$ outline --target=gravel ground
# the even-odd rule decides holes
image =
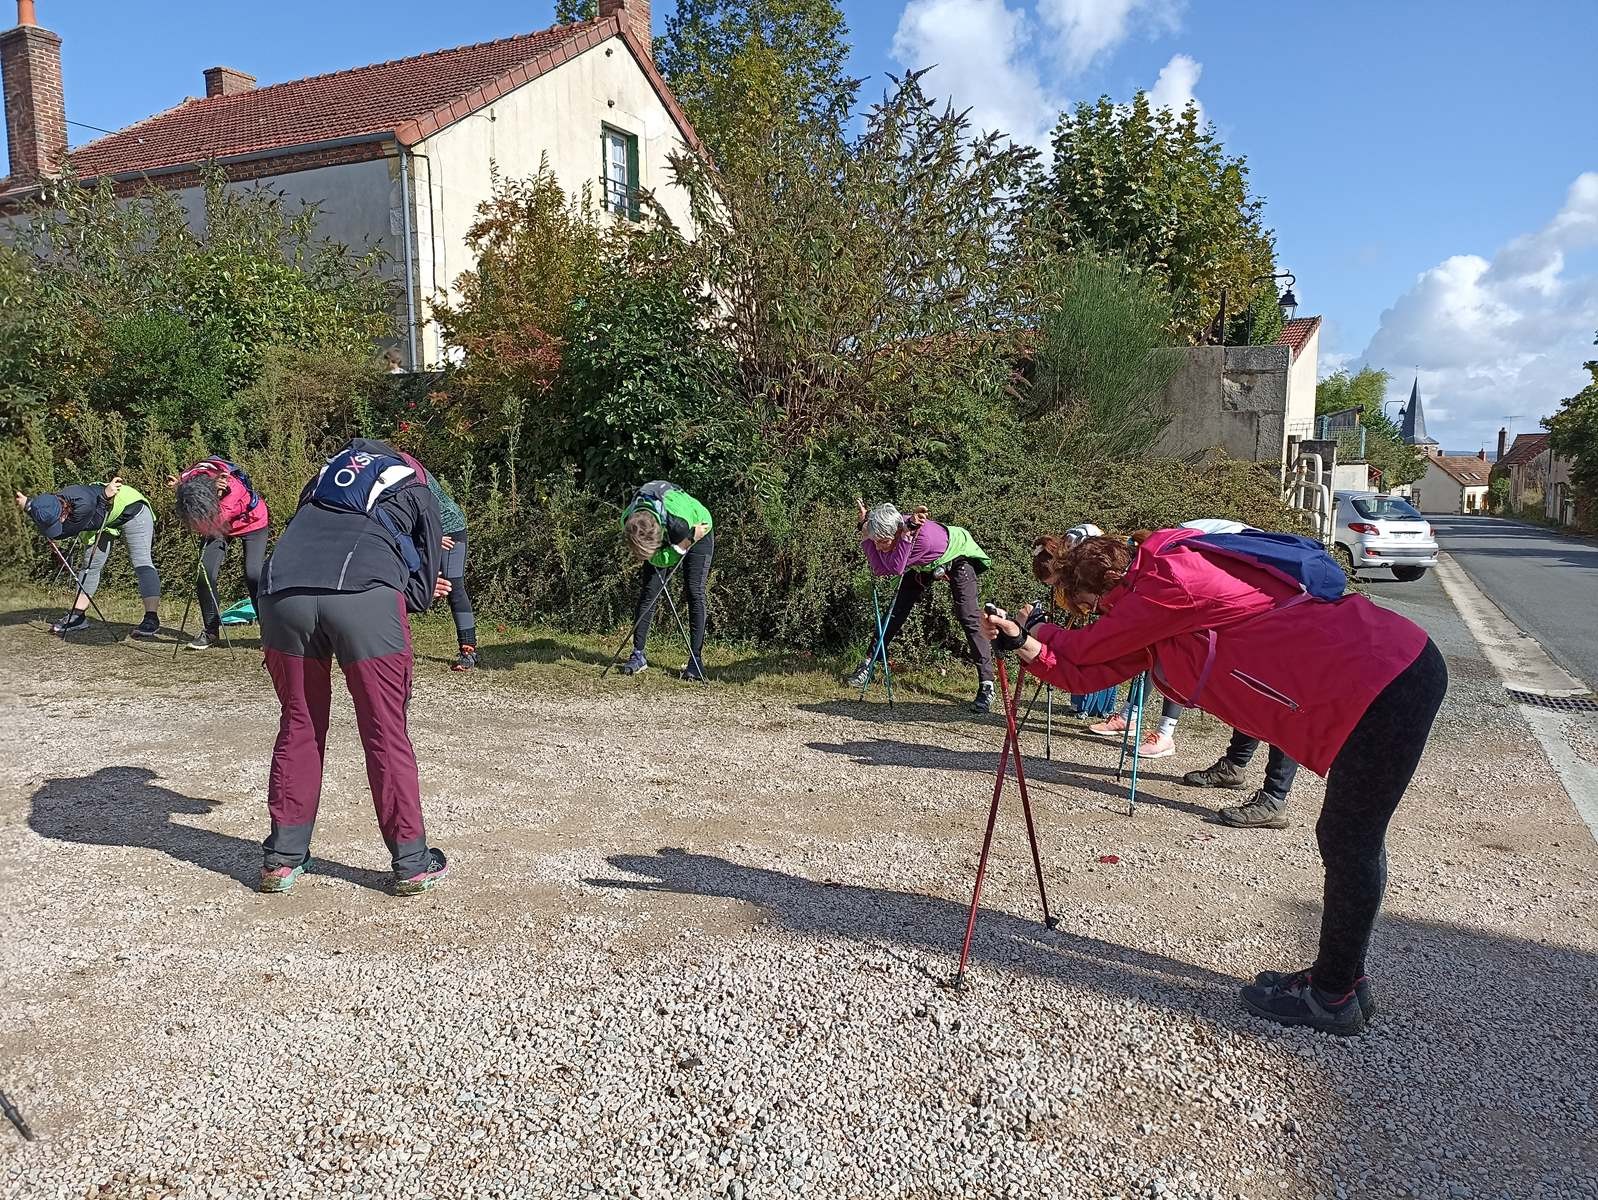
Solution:
[[[687,692],[659,676],[601,684],[544,668],[459,678],[426,664],[412,709],[430,832],[453,856],[448,884],[414,901],[390,897],[347,704],[336,705],[316,870],[285,898],[252,893],[275,708],[262,673],[217,654],[180,661],[124,646],[60,646],[15,613],[0,616],[0,890],[0,1082],[40,1135],[26,1145],[0,1125],[0,1197],[951,1197],[1597,1197],[1598,850],[1439,590],[1427,580],[1391,593],[1433,632],[1454,673],[1449,702],[1391,840],[1391,891],[1373,962],[1381,1013],[1366,1036],[1349,1042],[1254,1021],[1235,1004],[1240,977],[1310,959],[1320,888],[1311,825],[1321,785],[1305,776],[1291,830],[1235,832],[1203,820],[1220,801],[1177,785],[1179,773],[1214,759],[1223,731],[1203,718],[1184,721],[1178,757],[1151,765],[1137,816],[1125,816],[1110,747],[1062,732],[1052,762],[1028,759],[1057,931],[1043,930],[1016,805],[1002,816],[968,990],[949,991],[1001,729],[941,704],[902,701],[896,714],[837,696],[797,703],[742,686]]]

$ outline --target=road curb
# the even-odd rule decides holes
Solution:
[[[1435,570],[1441,585],[1469,630],[1501,678],[1506,689],[1553,698],[1569,698],[1591,695],[1591,689],[1583,682],[1558,665],[1537,641],[1522,630],[1490,600],[1448,553],[1440,552]]]

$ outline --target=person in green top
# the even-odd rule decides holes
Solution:
[[[428,473],[427,484],[439,504],[442,522],[444,558],[441,573],[451,585],[448,598],[458,637],[459,656],[450,669],[459,672],[470,671],[478,665],[475,618],[465,581],[468,544],[466,519],[461,508],[447,493],[434,476]]]
[[[857,498],[858,526],[862,534],[862,547],[873,575],[880,577],[902,577],[883,635],[884,646],[895,638],[914,606],[937,580],[948,580],[956,616],[965,630],[970,650],[978,665],[979,689],[969,708],[977,714],[990,712],[994,691],[994,670],[991,646],[981,629],[982,611],[977,577],[991,566],[989,557],[966,529],[929,520],[925,506],[918,506],[906,517],[894,504],[885,502],[869,509]],[[867,658],[848,680],[853,686],[863,687],[872,669],[872,659]]]
[[[81,630],[89,625],[86,612],[97,588],[114,539],[121,538],[127,547],[145,609],[144,619],[132,632],[133,636],[149,639],[159,635],[160,578],[152,559],[154,516],[147,498],[115,476],[108,483],[71,484],[58,491],[29,497],[19,492],[14,495],[17,502],[46,539],[77,538],[88,551],[88,561],[79,577],[73,608],[52,626],[52,632],[61,635]]]
[[[691,682],[705,682],[701,656],[706,626],[706,588],[714,547],[712,515],[702,503],[677,486],[664,480],[646,483],[623,513],[623,531],[633,555],[654,568],[646,573],[636,609],[632,653],[620,671],[630,676],[648,668],[645,647],[653,613],[672,572],[680,567],[683,576],[691,623],[690,660],[681,677]]]

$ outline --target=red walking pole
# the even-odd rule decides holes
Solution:
[[[1058,920],[1049,909],[1037,840],[1018,740],[1018,730],[1015,713],[1024,674],[1018,674],[1014,696],[1010,691],[1004,659],[997,661],[999,691],[1005,705],[1006,719],[1006,735],[1002,749],[986,826],[959,964],[953,983],[954,988],[963,987],[979,908],[980,895],[985,875],[1010,755],[1014,751],[1016,763],[1016,774],[1043,911],[1045,926],[1050,929],[1058,928]]]

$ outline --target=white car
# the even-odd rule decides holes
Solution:
[[[1366,569],[1389,568],[1399,581],[1418,581],[1437,561],[1438,547],[1433,528],[1406,499],[1386,494],[1348,491],[1335,493],[1336,515],[1333,533],[1333,554],[1348,573]]]

